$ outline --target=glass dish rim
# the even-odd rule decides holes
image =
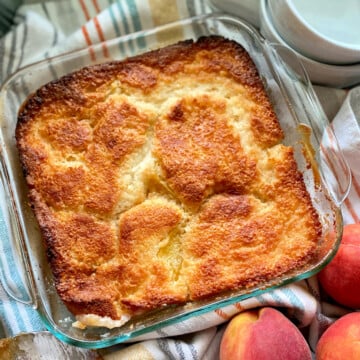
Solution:
[[[188,313],[177,315],[172,318],[162,321],[161,324],[157,324],[141,329],[135,330],[128,335],[118,336],[101,340],[89,341],[74,339],[58,330],[51,322],[45,310],[40,301],[40,308],[36,309],[40,315],[47,329],[60,339],[68,343],[86,348],[99,348],[106,347],[117,344],[155,330],[214,310],[263,293],[267,292],[285,285],[311,276],[328,263],[335,254],[336,251],[332,251],[332,256],[328,256],[325,261],[306,271],[295,276],[285,277],[279,282],[272,286],[266,287],[266,289],[260,289],[251,290],[249,293],[214,302],[213,304],[204,306],[199,309],[192,310]],[[179,25],[184,26],[193,25],[195,21],[217,20],[230,19],[234,21],[239,25],[260,43],[264,46],[263,38],[253,27],[242,20],[236,17],[221,13],[212,13],[179,20],[162,26],[136,32],[105,41],[109,45],[115,44],[120,41],[125,42],[140,36],[149,36],[173,27]],[[78,56],[83,53],[89,51],[89,48],[100,49],[103,42],[87,47],[57,55],[51,58],[39,61],[28,65],[20,69],[5,81],[1,88],[1,94],[9,83],[20,73],[54,60],[56,61],[74,55]],[[342,221],[340,209],[336,207],[337,226],[340,228],[336,244],[336,249],[340,241],[342,225]],[[2,155],[1,153],[2,166],[6,167],[3,163]],[[38,295],[34,295],[37,300]],[[2,131],[0,135],[2,140]]]

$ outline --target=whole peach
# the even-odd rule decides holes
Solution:
[[[342,239],[338,251],[332,261],[318,274],[318,278],[324,290],[337,302],[342,305],[353,308],[360,308],[360,224],[358,223],[344,226]]]
[[[259,309],[245,311],[235,316],[229,323],[226,328],[221,341],[220,350],[220,360],[302,360],[311,360],[311,354],[310,349],[305,339],[297,327],[286,317],[278,310],[268,307],[264,307]]]
[[[360,359],[360,312],[353,312],[343,316],[333,323],[323,334],[317,344],[316,351],[316,360],[356,360]]]

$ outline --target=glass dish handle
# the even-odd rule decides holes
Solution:
[[[6,201],[0,201],[0,277],[1,283],[8,296],[21,303],[36,306],[36,299],[34,291],[35,285],[30,268],[30,264],[28,256],[25,250],[25,241],[24,236],[16,210],[14,198],[11,187],[5,185],[10,183],[10,177],[4,165],[4,159],[1,155],[1,161],[0,172],[1,176],[0,193],[2,199]]]
[[[331,194],[337,206],[340,206],[347,196],[351,186],[351,172],[348,163],[344,157],[335,134],[334,133],[327,117],[315,93],[309,78],[303,65],[293,50],[283,45],[268,43],[268,47],[270,56],[275,59],[270,65],[284,94],[291,94],[293,99],[297,99],[295,103],[290,103],[289,96],[287,99],[288,107],[290,111],[297,120],[298,124],[303,124],[307,125],[313,130],[310,137],[311,143],[315,151],[315,157],[317,162],[320,166],[320,173],[322,180],[326,183]],[[292,81],[284,81],[281,72],[286,72]],[[305,104],[310,104],[311,110],[310,112]]]

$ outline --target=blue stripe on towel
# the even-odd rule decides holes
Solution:
[[[258,295],[256,296],[255,297],[255,298],[260,304],[265,305],[268,303],[266,299],[265,299],[263,295]]]
[[[110,6],[109,7],[109,12],[113,27],[115,31],[117,37],[121,36],[122,35],[120,29],[118,22],[118,20],[115,15],[113,7],[114,5],[112,2],[112,0],[108,0]],[[125,54],[123,42],[122,44],[120,41],[119,45],[119,49],[121,54]]]
[[[128,34],[132,32],[129,25],[128,20],[128,18],[126,14],[121,1],[119,0],[117,0],[116,3],[118,9],[120,14],[121,19],[121,23],[122,23],[124,28],[125,34]],[[134,46],[132,41],[130,41],[128,42],[131,54],[135,53],[134,52]]]
[[[25,305],[16,301],[9,296],[3,287],[4,292],[1,297],[2,301],[0,303],[0,315],[5,323],[6,328],[10,330],[12,333],[6,335],[11,336],[21,331],[38,330],[45,329],[38,315],[30,305]],[[11,291],[17,296],[24,300],[30,300],[30,296],[26,299],[25,296],[28,292],[21,274],[18,269],[19,263],[15,260],[19,255],[15,253],[8,232],[7,226],[4,220],[4,216],[2,211],[0,208],[0,237],[1,235],[0,249],[6,256],[6,264],[2,263],[2,267],[1,270],[5,278],[4,281],[11,287]]]
[[[140,31],[142,28],[141,24],[141,20],[139,14],[136,4],[134,0],[128,0],[127,3],[128,6],[131,14],[132,15],[131,17],[133,25],[135,31]],[[140,37],[137,39],[137,43],[140,48],[144,48],[146,47],[146,43],[144,38],[143,37]]]
[[[298,297],[290,288],[286,287],[285,287],[281,289],[282,291],[287,297],[290,301],[294,308],[294,314],[301,324],[303,320],[305,312],[305,308],[303,303]]]
[[[0,314],[6,314],[6,316],[2,315],[5,320],[7,329],[11,329],[12,333],[7,336],[11,336],[16,333],[23,331],[27,331],[28,330],[25,325],[23,318],[20,314],[20,310],[19,308],[21,305],[7,296],[6,292],[2,297],[3,301],[1,301],[0,306]]]
[[[6,257],[6,261],[4,264],[2,261],[2,266],[1,270],[4,277],[4,281],[8,283],[9,286],[15,294],[14,295],[24,300],[30,300],[25,283],[23,277],[18,270],[18,264],[15,260],[18,256],[18,254],[15,254],[13,248],[16,246],[10,244],[10,240],[8,234],[8,229],[6,225],[4,220],[4,216],[2,211],[0,211],[0,233],[1,239],[0,246],[0,250]],[[23,299],[26,295],[27,299]]]
[[[274,290],[276,291],[272,291],[268,293],[275,301],[275,302],[279,304],[279,306],[284,305],[284,303],[283,299],[279,296],[277,292],[280,290]]]
[[[165,339],[165,340],[161,338],[155,340],[157,343],[159,347],[164,354],[166,354],[167,358],[170,360],[177,360],[172,353],[170,348],[169,345],[170,341],[169,341]]]

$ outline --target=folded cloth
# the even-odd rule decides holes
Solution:
[[[351,170],[352,179],[352,183],[349,195],[344,202],[342,210],[345,223],[356,223],[360,222],[359,214],[360,204],[360,169],[359,165],[360,143],[360,87],[355,87],[349,91],[341,108],[332,121],[332,127],[338,139],[339,144]]]
[[[64,1],[25,2],[18,10],[14,25],[10,32],[0,39],[0,82],[4,82],[8,76],[21,67],[42,59],[68,51],[84,47],[131,32],[152,27],[167,22],[211,11],[204,0],[188,0],[183,2],[174,0],[68,0]],[[349,311],[335,304],[325,302],[315,276],[307,280],[300,281],[222,308],[175,325],[170,326],[135,339],[136,343],[118,345],[101,351],[102,355],[107,359],[217,359],[220,341],[224,328],[231,317],[244,310],[259,307],[270,306],[278,308],[302,330],[313,350],[321,334],[335,319]],[[343,90],[317,87],[316,90],[325,110],[332,116],[338,108],[334,109],[334,97],[341,106],[332,123],[335,133],[352,169],[353,180],[349,197],[344,201],[343,210],[345,223],[357,222],[360,215],[358,203],[360,199],[356,159],[360,137],[354,138],[352,134],[359,131],[356,120],[360,119],[359,98],[360,89],[354,89],[347,93]],[[0,286],[0,337],[9,337],[22,332],[40,331],[45,329],[37,313],[29,306],[16,302]],[[0,214],[0,251],[6,253],[7,262],[1,271],[17,275],[16,256],[9,245],[9,235],[4,221],[5,211]],[[1,204],[5,203],[5,195],[0,193]]]

